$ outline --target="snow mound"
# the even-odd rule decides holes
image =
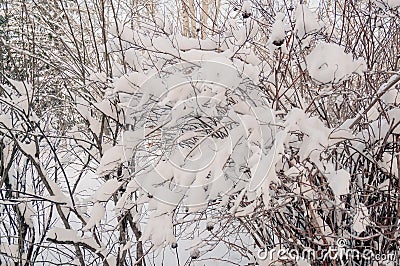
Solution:
[[[336,44],[326,43],[319,43],[306,58],[307,69],[311,77],[318,83],[325,84],[338,83],[347,79],[354,73],[361,74],[366,70],[366,64],[364,59],[353,60],[352,54],[346,54],[343,47]]]
[[[296,17],[295,31],[297,36],[301,39],[305,37],[306,35],[317,32],[318,31],[322,28],[321,24],[317,21],[315,14],[305,5],[299,4],[297,7],[295,15]]]

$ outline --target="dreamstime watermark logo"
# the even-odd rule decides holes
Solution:
[[[130,99],[125,112],[127,125],[123,137],[123,145],[126,158],[132,165],[131,171],[138,184],[151,196],[165,203],[176,205],[182,203],[187,206],[200,206],[215,198],[226,194],[241,181],[248,183],[248,191],[254,191],[261,185],[273,162],[274,152],[274,115],[258,88],[249,78],[232,64],[209,61],[197,61],[176,64],[156,73],[141,84]]]
[[[349,247],[347,240],[343,238],[339,238],[335,243],[327,248],[316,251],[316,250],[309,248],[305,248],[301,251],[296,249],[280,248],[275,248],[268,250],[262,249],[258,250],[257,254],[257,258],[261,260],[286,260],[297,261],[301,260],[312,261],[329,261],[327,260],[334,261],[339,260],[346,261],[352,259],[358,260],[373,261],[396,261],[397,257],[395,253],[384,254],[376,253],[372,250],[367,248],[362,248],[357,249]]]

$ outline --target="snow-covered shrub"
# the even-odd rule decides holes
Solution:
[[[0,78],[0,264],[149,265],[204,264],[208,265],[233,264],[331,264],[372,265],[371,258],[360,257],[340,258],[294,258],[286,256],[259,257],[260,249],[268,252],[285,249],[299,252],[310,250],[323,254],[327,248],[340,246],[360,252],[367,249],[377,254],[394,254],[398,251],[399,125],[399,9],[396,1],[325,1],[306,4],[276,1],[171,1],[157,6],[155,2],[127,1],[74,2],[68,1],[19,1],[3,0],[0,16],[0,45],[2,74]]]

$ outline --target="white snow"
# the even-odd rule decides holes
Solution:
[[[400,7],[400,0],[376,0],[373,2],[375,2],[379,5],[383,5],[380,3],[383,3],[388,6],[388,7],[392,9],[396,9],[396,8]]]
[[[35,210],[34,210],[31,202],[22,202],[24,203],[19,203],[18,206],[19,209],[24,218],[25,222],[29,227],[33,228],[34,226],[32,218],[35,216]]]
[[[110,173],[116,169],[121,162],[121,161],[123,154],[123,150],[122,146],[118,145],[117,145],[105,151],[101,159],[99,167],[97,169],[96,173],[98,176],[102,176]]]
[[[5,113],[5,114],[0,115],[0,127],[6,126],[5,127],[10,129],[11,127],[12,129],[12,119],[10,114],[9,113]]]
[[[306,55],[306,63],[308,71],[313,80],[321,84],[338,83],[347,79],[354,73],[361,74],[366,70],[366,64],[363,59],[353,60],[352,54],[346,54],[343,47],[332,43],[319,43],[307,57]]]
[[[295,31],[297,35],[300,39],[302,39],[307,35],[319,31],[322,27],[319,22],[318,22],[314,13],[304,4],[299,4],[296,9],[295,16],[296,18]]]
[[[360,233],[366,230],[366,226],[371,224],[371,222],[369,218],[369,212],[367,208],[364,204],[360,203],[357,209],[357,212],[355,216],[354,217],[353,225],[352,226],[354,230],[358,233]]]
[[[28,96],[29,97],[32,92],[32,86],[26,82],[14,80],[12,79],[8,79],[8,80],[17,91],[20,95],[24,96]]]
[[[116,120],[118,120],[117,112],[115,106],[107,99],[103,100],[103,101],[95,103],[94,106],[98,109],[103,113],[108,116]]]
[[[19,107],[22,112],[27,115],[29,111],[30,107],[30,105],[28,97],[25,95],[23,95],[14,99],[13,100],[14,103]]]
[[[140,239],[143,241],[150,240],[154,244],[156,248],[162,247],[170,244],[176,242],[175,235],[174,237],[173,231],[172,216],[168,213],[160,213],[155,211],[150,214],[149,221],[144,230],[143,234]]]
[[[252,7],[251,1],[247,0],[245,0],[245,2],[244,0],[241,8],[241,11],[247,13],[251,13],[251,5]]]
[[[271,51],[278,49],[282,47],[283,47],[284,49],[285,45],[284,43],[286,34],[285,32],[286,26],[283,21],[284,19],[284,14],[282,13],[277,13],[275,19],[275,21],[272,26],[271,30],[271,34],[268,41],[268,47],[269,47]]]
[[[27,155],[33,157],[34,159],[36,152],[36,143],[34,141],[30,141],[28,140],[24,142],[19,142],[18,140],[18,143],[21,148]]]
[[[92,196],[93,199],[97,201],[108,201],[110,198],[115,192],[121,186],[122,182],[118,182],[118,180],[114,178],[114,179],[107,180],[101,187],[96,190],[96,191]]]
[[[342,169],[335,171],[333,165],[328,165],[326,174],[325,175],[327,178],[329,184],[332,189],[335,196],[337,197],[348,194],[349,192],[350,179],[350,175],[346,170]]]
[[[62,242],[83,243],[98,251],[103,254],[103,255],[108,253],[104,249],[104,247],[99,246],[93,238],[94,237],[82,236],[83,237],[78,236],[78,231],[72,229],[56,228],[51,228],[47,234],[47,238],[55,240]]]
[[[107,76],[105,72],[92,72],[91,74],[90,72],[89,80],[91,80],[97,82],[106,82],[107,80]]]
[[[92,229],[92,228],[97,225],[98,227],[102,218],[103,219],[104,216],[106,211],[102,203],[96,202],[92,208],[90,215],[90,217],[86,224],[82,229],[83,231]]]
[[[57,202],[70,204],[71,202],[69,198],[64,194],[59,186],[52,179],[47,176],[46,177],[47,183],[48,183],[54,195],[50,196],[50,199]]]

